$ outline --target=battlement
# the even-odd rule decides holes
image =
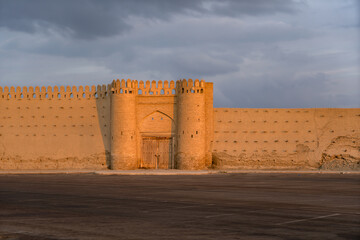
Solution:
[[[206,81],[202,80],[201,81],[197,79],[194,81],[191,79],[187,80],[183,79],[185,80],[178,80],[176,86],[177,84],[177,93],[179,94],[198,93],[204,93],[205,86],[205,82]]]
[[[192,79],[186,79],[174,81],[173,80],[169,81],[168,80],[162,81],[144,81],[117,79],[108,85],[76,86],[55,86],[53,87],[49,86],[23,87],[5,86],[4,88],[0,86],[0,100],[14,100],[25,99],[29,100],[60,99],[80,99],[103,98],[111,94],[133,94],[149,96],[169,95],[173,95],[185,93],[204,93],[205,81],[196,79],[194,82]]]
[[[149,80],[145,81],[145,82],[141,80],[140,82],[136,80],[132,80],[130,79],[126,80],[122,79],[122,80],[117,79],[117,81],[113,80],[112,85],[112,93],[115,94],[130,94],[147,95],[151,96],[162,95],[174,95],[176,94],[175,89],[175,83],[172,79],[170,82],[166,80],[164,82],[160,80],[161,81],[154,81],[154,79],[151,83]]]
[[[113,80],[112,85],[112,93],[119,94],[134,94],[151,96],[166,95],[174,95],[182,93],[204,93],[205,81],[196,79],[194,82],[192,79],[186,80],[168,81],[169,80],[161,81],[162,80],[156,81],[154,80],[150,82],[149,80],[145,81],[139,81],[130,79],[126,80],[122,79],[122,80],[116,79],[118,80]]]
[[[42,100],[49,99],[47,100],[56,99],[80,99],[103,98],[108,96],[110,91],[111,87],[110,85],[96,85],[90,86],[78,86],[60,86],[50,87],[52,86],[44,87],[46,86],[38,87],[40,86],[32,87],[17,87],[11,86],[10,88],[6,86],[3,89],[0,85],[0,100],[20,100],[24,99],[31,100]]]

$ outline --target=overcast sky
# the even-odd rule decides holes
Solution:
[[[360,97],[359,22],[360,0],[172,0],[135,0],[123,1],[77,0],[73,1],[23,0],[0,0],[0,86],[83,85],[106,84],[117,78],[144,80],[175,80],[184,78],[201,79],[214,82],[214,102],[216,107],[298,108],[305,107],[360,107]]]

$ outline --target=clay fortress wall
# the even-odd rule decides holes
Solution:
[[[360,109],[313,108],[309,109],[240,109],[214,108],[215,123],[213,155],[218,167],[227,168],[265,168],[287,169],[292,168],[296,169],[309,168],[335,169],[360,170]]]
[[[126,169],[149,168],[204,169],[209,168],[232,169],[236,168],[247,169],[252,168],[285,169],[323,168],[328,169],[341,168],[359,169],[360,151],[360,109],[265,109],[213,108],[213,83],[190,79],[179,81],[155,81],[117,80],[108,85],[77,87],[8,87],[0,88],[0,169]]]

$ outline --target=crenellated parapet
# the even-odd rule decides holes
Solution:
[[[176,89],[175,83],[173,80],[169,81],[165,80],[166,81],[151,81],[151,82],[148,80],[144,82],[144,81],[131,80],[131,79],[126,80],[122,79],[123,80],[116,79],[118,80],[113,80],[112,85],[112,92],[115,94],[133,94],[149,96],[170,95],[175,95],[176,93],[175,89]]]
[[[109,95],[111,89],[111,85],[94,85],[92,86],[71,86],[63,86],[57,87],[59,86],[50,87],[52,86],[44,87],[46,86],[38,87],[40,86],[32,87],[9,87],[5,86],[3,89],[0,85],[0,100],[20,100],[24,99],[31,100],[42,100],[49,99],[47,100],[56,99],[84,99],[99,98],[103,98]]]
[[[176,94],[175,89],[175,83],[172,79],[170,82],[166,80],[164,82],[160,80],[161,81],[157,81],[157,82],[153,80],[152,82],[148,81],[144,82],[145,81],[140,81],[139,83],[138,94],[141,95],[151,95],[155,96],[162,95],[174,95]]]
[[[174,95],[185,93],[204,93],[205,81],[196,79],[194,82],[192,79],[187,80],[167,81],[169,80],[161,81],[144,81],[117,79],[108,85],[76,86],[53,86],[19,87],[9,86],[1,87],[0,85],[0,100],[12,100],[25,99],[29,100],[60,99],[80,99],[103,98],[111,94],[131,94],[147,96]]]
[[[204,93],[205,86],[205,82],[206,81],[202,80],[201,81],[197,79],[194,81],[191,79],[187,80],[183,79],[185,80],[178,80],[176,83],[177,89],[177,93],[180,94],[199,93]]]
[[[129,79],[125,81],[124,79],[120,80],[118,79],[113,81],[111,85],[111,90],[112,94],[136,94],[137,82],[138,81]]]

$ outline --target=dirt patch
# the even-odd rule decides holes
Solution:
[[[324,151],[322,155],[321,164],[320,169],[325,170],[353,170],[360,171],[360,135],[352,135],[350,136],[340,136],[336,138],[332,139],[331,143],[329,145]]]
[[[347,155],[331,155],[323,154],[323,160],[324,162],[320,167],[321,170],[347,170],[360,171],[360,160],[352,157],[353,156]]]

